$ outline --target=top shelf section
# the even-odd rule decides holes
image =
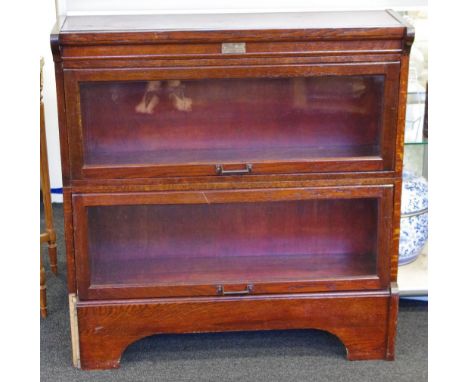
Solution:
[[[263,175],[359,172],[396,172],[401,172],[398,118],[402,69],[402,55],[408,54],[414,31],[393,11],[354,12],[183,15],[70,16],[64,19],[59,32],[51,34],[51,42],[54,59],[63,70],[63,90],[65,95],[69,149],[69,179],[74,180],[235,175]]]
[[[396,106],[398,90],[398,64],[349,67],[337,65],[322,66],[317,73],[311,66],[298,77],[289,77],[283,68],[266,67],[253,78],[233,77],[245,74],[252,76],[251,71],[225,70],[211,73],[214,78],[185,78],[191,75],[201,76],[202,71],[165,71],[166,78],[150,79],[150,73],[131,70],[120,74],[118,80],[103,81],[103,74],[97,71],[65,74],[66,92],[74,97],[70,105],[71,136],[70,141],[76,142],[72,155],[75,179],[92,178],[124,178],[168,176],[214,176],[228,174],[217,168],[246,175],[326,172],[375,171],[392,171],[394,167]],[[174,79],[174,75],[180,75],[184,79]]]
[[[59,20],[53,33],[53,40],[58,38],[61,45],[76,45],[89,44],[90,40],[95,44],[103,44],[107,45],[137,42],[141,43],[206,42],[296,41],[383,40],[408,40],[407,46],[411,45],[414,35],[413,29],[396,12],[385,11],[277,13],[209,14],[137,15],[68,16]]]

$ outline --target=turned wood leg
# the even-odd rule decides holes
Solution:
[[[47,315],[47,309],[46,290],[46,281],[45,270],[42,261],[42,255],[40,255],[40,309],[41,315],[44,319]]]
[[[50,230],[49,235],[50,239],[48,243],[48,252],[51,270],[56,275],[58,271],[57,266],[57,252],[56,235],[54,230]]]
[[[48,248],[48,252],[50,261],[51,270],[56,276],[58,272],[57,263],[57,245],[55,244],[49,244]]]

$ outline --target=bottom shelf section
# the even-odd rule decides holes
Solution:
[[[263,282],[313,280],[348,278],[376,275],[376,257],[372,254],[356,254],[294,255],[257,256],[195,257],[162,257],[142,260],[124,259],[109,261],[95,262],[92,283],[101,285],[110,284],[116,285],[147,284],[176,284],[180,285],[212,283]],[[96,258],[107,259],[111,256],[96,256]]]
[[[275,294],[297,292],[304,293],[345,290],[374,290],[388,286],[389,276],[385,269],[387,264],[391,222],[392,185],[336,188],[331,187],[240,190],[222,190],[120,194],[74,195],[76,224],[75,236],[77,244],[77,282],[79,294],[83,300],[105,299],[199,296],[217,296],[221,294]]]
[[[348,360],[393,359],[398,305],[398,296],[395,289],[382,291],[337,293],[294,294],[265,297],[257,296],[201,298],[152,299],[94,302],[78,301],[76,306],[71,306],[72,312],[77,312],[77,321],[75,328],[79,341],[73,341],[76,365],[84,369],[106,369],[119,367],[121,355],[130,344],[147,336],[164,333],[195,333],[206,332],[297,329],[316,329],[328,331],[338,337],[344,345]]]

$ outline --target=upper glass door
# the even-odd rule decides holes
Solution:
[[[394,109],[396,99],[389,89],[396,91],[397,82],[388,78],[389,66],[381,65],[381,70],[342,75],[335,66],[335,73],[308,73],[302,76],[270,75],[247,78],[180,78],[173,73],[168,79],[149,78],[143,79],[123,79],[108,81],[78,80],[75,89],[79,102],[78,119],[72,122],[72,129],[80,138],[79,152],[75,157],[79,164],[74,166],[82,177],[129,177],[245,174],[311,172],[390,170],[393,163],[393,152],[383,143],[394,137],[390,125],[395,116],[388,112]]]

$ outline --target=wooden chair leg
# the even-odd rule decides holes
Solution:
[[[42,254],[40,254],[40,311],[41,315],[43,318],[47,317],[47,308],[46,289],[46,280],[45,269],[42,262]]]
[[[54,242],[54,244],[49,243],[48,250],[49,257],[50,261],[51,270],[56,276],[58,272],[57,267],[57,246]]]
[[[51,270],[55,275],[56,275],[58,271],[57,268],[57,252],[56,235],[54,230],[53,230],[49,232],[49,237],[51,238],[48,242],[48,252]]]

